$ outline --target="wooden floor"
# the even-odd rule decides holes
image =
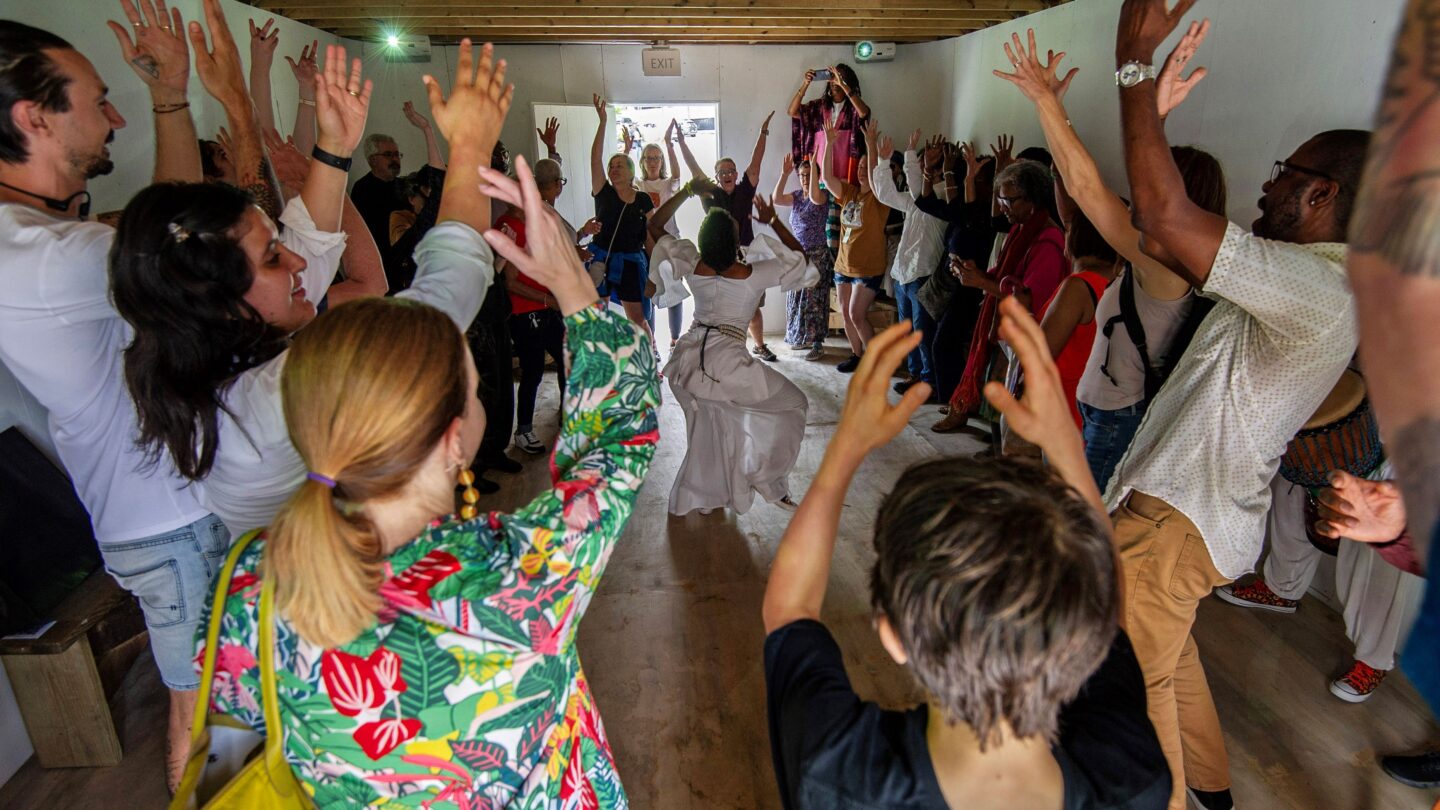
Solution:
[[[579,645],[632,804],[636,809],[777,808],[765,722],[760,607],[765,577],[790,513],[762,503],[745,515],[670,517],[665,510],[671,482],[684,453],[684,418],[668,393],[661,417],[662,441],[641,499],[580,631]],[[1241,610],[1210,598],[1202,605],[1196,633],[1226,732],[1237,808],[1368,810],[1426,808],[1440,798],[1440,791],[1417,791],[1392,782],[1376,765],[1377,754],[1410,752],[1440,745],[1440,730],[1409,683],[1396,672],[1367,704],[1349,705],[1331,697],[1326,684],[1350,664],[1350,651],[1339,615],[1312,598],[1293,616]],[[926,406],[891,445],[875,453],[860,472],[847,503],[825,616],[846,654],[850,676],[860,693],[894,706],[919,698],[907,675],[884,654],[870,627],[868,581],[872,519],[879,500],[907,465],[927,455],[973,453],[984,445],[975,436],[933,434],[925,428],[937,418],[935,406]],[[166,800],[161,772],[165,698],[151,659],[143,655],[115,700],[127,759],[115,768],[45,771],[32,759],[0,792],[0,808],[76,808],[161,807]],[[778,345],[781,368],[810,398],[807,434],[792,482],[794,495],[802,497],[835,424],[847,379],[831,367],[843,356],[837,346],[825,362],[809,363]],[[508,511],[545,485],[544,457],[532,457],[517,476],[498,476],[503,488],[487,506]],[[546,379],[537,419],[542,440],[554,435],[557,400],[553,383]]]

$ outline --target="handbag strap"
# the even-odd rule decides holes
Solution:
[[[618,233],[626,211],[631,203],[623,203],[621,212],[617,219],[615,229],[612,233],[612,237],[609,244],[606,249],[606,260],[608,265],[609,257],[612,251],[614,242],[618,236]],[[643,193],[637,189],[635,194]],[[619,196],[617,191],[615,196]]]
[[[259,629],[259,663],[261,679],[262,703],[266,728],[265,751],[265,766],[274,789],[281,794],[288,796],[290,787],[299,787],[284,756],[284,729],[281,720],[277,688],[277,668],[275,662],[275,619],[273,605],[274,579],[267,574],[262,581],[258,619]],[[282,778],[276,779],[275,773],[282,773]]]
[[[224,608],[229,588],[238,559],[249,545],[261,533],[258,528],[245,534],[231,548],[216,582],[206,639],[206,650],[197,698],[204,710],[195,712],[191,733],[191,744],[195,744],[203,733],[208,723],[210,699],[216,660],[219,634],[224,615]]]

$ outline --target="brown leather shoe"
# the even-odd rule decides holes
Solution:
[[[953,410],[938,422],[932,425],[930,429],[934,432],[939,433],[946,433],[957,432],[967,427],[968,423],[968,419],[963,415]]]

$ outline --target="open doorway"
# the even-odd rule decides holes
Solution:
[[[631,154],[639,164],[639,151],[647,144],[655,143],[664,148],[663,137],[672,118],[684,129],[688,146],[702,170],[711,173],[718,156],[718,103],[612,103],[609,118],[610,133],[605,148],[605,157],[624,151],[626,131],[641,144]],[[555,117],[561,124],[556,146],[563,160],[567,183],[554,207],[569,221],[578,227],[595,214],[590,192],[590,152],[597,125],[597,116],[592,105],[534,103],[533,114],[536,129],[543,127],[547,118]],[[677,331],[672,331],[665,313],[656,313],[656,341],[663,347],[687,328],[692,317],[693,301],[684,303],[684,318]],[[682,237],[694,239],[704,214],[697,203],[682,206],[675,219]],[[677,145],[675,151],[682,181],[691,177]],[[544,147],[536,134],[531,154],[544,155]],[[667,155],[666,170],[671,171]]]

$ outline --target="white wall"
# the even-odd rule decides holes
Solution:
[[[1205,0],[1195,5],[1181,29],[1192,19],[1211,18],[1211,32],[1190,65],[1207,67],[1210,73],[1166,123],[1171,144],[1191,144],[1217,155],[1227,174],[1231,219],[1246,226],[1259,214],[1255,204],[1273,162],[1285,158],[1313,134],[1334,128],[1370,128],[1404,0]],[[1040,49],[1067,52],[1063,66],[1080,68],[1065,100],[1071,120],[1114,189],[1128,189],[1123,163],[1114,59],[1115,32],[1122,0],[1077,0],[1047,11],[960,37],[955,56],[954,106],[948,125],[952,136],[990,144],[998,132],[1014,133],[1017,149],[1045,143],[1031,104],[1011,84],[990,74],[992,70],[1009,68],[1002,47],[1012,34],[1034,28]],[[1178,37],[1178,32],[1156,52],[1161,63]]]

